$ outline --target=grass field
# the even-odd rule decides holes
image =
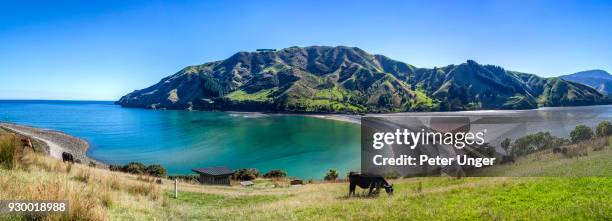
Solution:
[[[612,149],[609,144],[608,148],[598,151],[588,150],[587,156],[567,158],[559,154],[553,154],[551,149],[518,158],[516,164],[510,164],[500,165],[493,167],[486,168],[478,173],[479,176],[509,176],[552,177],[560,176],[567,177],[584,177],[588,176],[607,177],[612,177]],[[612,143],[612,138],[609,138],[607,144]]]
[[[300,186],[277,185],[285,181],[276,181],[260,179],[254,187],[239,187],[204,186],[185,183],[179,185],[179,198],[173,198],[173,181],[163,179],[163,184],[155,184],[153,178],[108,171],[77,164],[67,164],[30,151],[25,151],[18,156],[16,167],[10,168],[3,166],[0,170],[0,199],[67,199],[71,202],[69,214],[40,217],[14,216],[1,216],[0,220],[15,220],[36,218],[46,220],[517,220],[612,220],[612,177],[520,177],[484,177],[456,179],[448,177],[399,179],[393,180],[395,195],[391,197],[384,195],[377,197],[347,197],[348,183],[319,183]],[[526,159],[517,161],[515,170],[505,170],[510,172],[522,170],[523,164],[542,163],[543,172],[566,169],[577,166],[585,170],[609,171],[610,150],[609,146],[603,150],[578,159],[539,161]],[[601,164],[588,163],[590,158],[607,161],[606,168],[600,168]]]

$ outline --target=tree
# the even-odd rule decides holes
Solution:
[[[585,125],[577,125],[574,130],[570,133],[571,140],[573,143],[577,143],[583,141],[591,139],[593,136],[593,132],[591,128]]]
[[[143,174],[145,171],[145,165],[139,162],[131,162],[124,166],[124,170],[122,171],[135,174]]]
[[[233,173],[232,178],[236,180],[240,180],[244,181],[253,180],[257,178],[260,174],[258,170],[254,168],[244,168],[242,169],[236,170],[234,174]]]
[[[510,148],[511,140],[509,138],[505,138],[501,143],[501,147],[505,150],[506,154],[506,155],[510,155]]]
[[[524,155],[542,150],[560,146],[566,143],[564,139],[553,136],[548,132],[538,132],[538,133],[526,135],[515,140],[512,145],[512,156],[519,156]]]
[[[166,169],[164,168],[160,165],[150,165],[146,167],[145,170],[146,173],[151,176],[160,177],[164,176],[166,173]]]
[[[599,123],[596,128],[596,136],[599,137],[604,137],[612,135],[612,124],[608,121],[606,120]]]
[[[286,172],[282,170],[274,169],[275,170],[271,170],[265,174],[264,175],[265,178],[282,178],[287,176],[287,174]]]
[[[324,180],[329,181],[333,181],[337,179],[338,177],[338,172],[334,169],[330,169],[326,174],[324,178]]]

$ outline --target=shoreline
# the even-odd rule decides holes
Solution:
[[[233,115],[231,114],[247,117],[275,116],[300,116],[317,118],[344,122],[349,123],[357,124],[361,125],[361,115],[343,114],[318,114],[288,113],[276,113],[254,112],[247,112],[227,111],[228,114]]]
[[[343,122],[352,123],[360,125],[361,123],[361,115],[338,114],[337,114],[315,114],[311,115],[301,115],[303,116],[319,118],[324,119],[339,121]]]
[[[80,138],[58,131],[28,126],[6,122],[0,123],[0,127],[9,131],[38,140],[48,145],[47,155],[58,160],[62,160],[62,153],[66,152],[72,154],[75,160],[80,160],[82,164],[88,164],[91,162],[95,163],[97,166],[106,167],[106,164],[97,160],[91,158],[87,156],[87,151],[90,146],[88,142]]]

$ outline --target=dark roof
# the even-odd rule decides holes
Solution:
[[[230,175],[234,173],[232,170],[227,167],[223,166],[218,166],[214,167],[202,168],[192,169],[192,171],[198,173],[211,175],[215,176],[220,175]]]

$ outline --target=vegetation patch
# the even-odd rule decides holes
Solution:
[[[246,93],[248,92],[242,90],[238,90],[234,91],[227,95],[225,96],[228,98],[233,101],[253,101],[264,102],[269,100],[271,98],[269,97],[275,90],[275,88],[271,88],[269,89],[263,89],[254,93]]]

